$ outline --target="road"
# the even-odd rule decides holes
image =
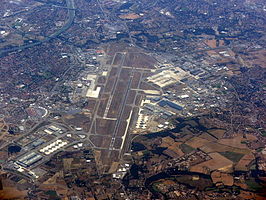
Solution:
[[[44,39],[40,41],[30,44],[23,45],[8,49],[1,49],[0,52],[0,56],[2,56],[4,54],[9,53],[14,51],[23,50],[27,48],[30,48],[41,44],[49,41],[57,37],[64,32],[70,28],[74,20],[76,12],[75,11],[75,5],[74,0],[66,0],[67,7],[68,11],[68,18],[64,25],[57,31],[49,36],[48,36]]]

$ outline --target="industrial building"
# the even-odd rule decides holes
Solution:
[[[18,164],[23,167],[28,167],[32,165],[37,162],[43,158],[41,155],[34,152],[32,152],[30,153],[25,155],[18,160],[17,163]]]
[[[60,139],[59,139],[54,142],[48,145],[41,149],[40,148],[40,152],[46,154],[44,155],[48,155],[58,150],[67,144],[69,142],[64,141]]]
[[[50,135],[56,133],[63,133],[62,129],[57,127],[53,125],[50,126],[46,129],[43,130],[45,133]]]
[[[164,107],[169,107],[173,109],[178,111],[183,110],[183,107],[173,102],[166,100],[161,100],[158,104],[159,106]]]
[[[147,123],[149,119],[149,116],[145,115],[144,115],[141,113],[140,112],[136,123],[136,128],[146,129],[147,127]]]
[[[41,138],[31,143],[30,146],[31,148],[35,148],[45,143],[45,140]]]
[[[95,89],[95,83],[97,76],[98,75],[93,75],[89,74],[87,77],[87,81],[90,81],[90,84],[87,91],[86,96],[87,97],[94,98],[98,98],[101,90],[101,87],[96,87]]]
[[[158,73],[147,78],[148,82],[152,82],[153,84],[157,85],[162,88],[175,83],[179,81],[185,77],[187,76],[187,72],[186,72],[180,68],[179,68],[174,71],[170,70],[165,70]]]
[[[144,107],[146,109],[152,113],[156,113],[158,114],[160,113],[162,118],[168,118],[174,115],[170,112],[168,111],[167,111],[160,107],[152,104],[145,104]]]

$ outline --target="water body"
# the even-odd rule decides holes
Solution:
[[[146,188],[147,187],[152,183],[160,180],[163,179],[171,178],[172,176],[183,175],[198,176],[203,179],[208,179],[212,178],[208,175],[203,174],[194,172],[184,171],[180,171],[175,168],[170,168],[172,169],[168,169],[166,172],[162,172],[158,174],[157,174],[146,179],[145,184]],[[195,188],[191,186],[187,186],[187,187],[193,189],[191,188]]]
[[[12,135],[15,134],[15,130],[13,128],[9,128],[8,133]]]
[[[164,179],[172,179],[177,176],[176,182],[180,184],[184,185],[188,188],[193,189],[197,188],[197,186],[193,186],[189,184],[188,184],[191,180],[191,176],[197,176],[200,178],[198,183],[201,183],[201,181],[209,182],[208,185],[210,186],[212,185],[211,178],[209,175],[185,171],[180,171],[175,168],[172,168],[165,171],[152,176],[147,178],[144,184],[146,188],[150,190],[153,194],[154,199],[155,198],[159,198],[160,194],[156,192],[152,186],[153,183]],[[141,174],[145,173],[145,169],[144,169],[140,166],[133,164],[130,170],[130,174],[126,176],[123,180],[123,183],[126,188],[130,186],[128,184],[130,179],[139,179]],[[179,182],[177,177],[184,177],[187,176],[188,182],[188,183]],[[134,190],[134,187],[129,189]],[[203,185],[199,185],[200,188]]]
[[[41,44],[45,42],[47,42],[57,37],[64,32],[69,29],[73,22],[75,17],[75,7],[74,0],[66,0],[66,2],[68,10],[68,18],[66,22],[61,29],[60,29],[54,33],[47,37],[43,40],[39,41],[29,44],[21,45],[23,46],[12,47],[5,49],[1,49],[0,52],[0,56],[14,51],[23,50],[27,48],[30,48]]]
[[[156,192],[152,186],[154,182],[159,181],[165,179],[172,179],[175,177],[180,176],[184,177],[187,176],[189,177],[187,177],[191,183],[191,176],[197,176],[201,179],[200,180],[206,179],[210,181],[211,184],[211,180],[210,176],[203,174],[191,172],[185,171],[180,171],[175,168],[171,168],[173,169],[168,169],[167,171],[157,174],[146,179],[145,183],[145,187],[149,189],[152,193],[154,198],[158,198],[162,195],[165,197],[164,194],[159,194],[160,193]],[[193,189],[198,188],[187,183],[181,182],[183,181],[179,182],[178,180],[175,181],[178,183],[184,185],[189,189]],[[199,181],[198,183],[200,183]]]
[[[188,188],[203,191],[214,191],[220,193],[224,192],[238,194],[242,190],[247,191],[251,191],[262,192],[262,188],[263,184],[259,177],[264,177],[265,173],[256,169],[249,171],[251,172],[250,176],[249,185],[250,188],[246,189],[241,188],[238,186],[225,186],[222,188],[216,187],[211,180],[210,175],[203,174],[194,172],[185,171],[181,171],[176,168],[170,168],[162,172],[149,177],[145,180],[145,187],[151,191],[153,195],[153,199],[158,199],[162,197],[167,197],[157,192],[154,187],[154,183],[164,179],[169,179],[173,180],[177,183],[183,185]],[[207,132],[208,130],[212,130],[219,129],[216,127],[208,128],[204,126],[204,123],[200,120],[202,116],[201,117],[187,118],[176,118],[177,123],[175,128],[171,130],[162,131],[162,132],[153,133],[142,136],[144,140],[146,139],[152,139],[160,137],[164,137],[168,136],[174,139],[177,137],[173,133],[184,132],[188,129],[194,133],[191,134],[198,134],[202,132]],[[138,179],[147,172],[146,166],[138,165],[134,164],[132,168],[130,169],[130,173],[123,179],[123,183],[126,188],[129,187],[129,182],[133,179]],[[162,154],[165,148],[157,147],[152,150],[148,151],[144,154],[142,159],[145,161],[147,159],[144,157],[149,157],[150,153],[155,154]],[[134,141],[132,148],[133,151],[142,151],[146,152],[146,147],[142,144],[140,139],[139,143]],[[234,176],[247,175],[247,172],[234,171]],[[192,181],[192,176],[198,176],[199,180]],[[131,188],[133,186],[130,186],[130,190],[138,190],[138,188]],[[187,127],[184,129],[182,128]]]
[[[12,154],[15,153],[17,153],[21,151],[21,147],[16,145],[13,145],[8,147],[8,152]]]

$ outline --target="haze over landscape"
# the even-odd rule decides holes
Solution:
[[[168,199],[179,200],[228,200],[265,199],[266,170],[266,0],[48,0],[1,0],[0,9],[0,199],[13,200],[128,200]]]

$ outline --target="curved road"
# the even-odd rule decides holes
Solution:
[[[30,44],[20,46],[8,49],[2,50],[0,50],[0,56],[3,54],[19,50],[22,50],[27,48],[34,47],[34,46],[42,44],[42,43],[50,41],[50,40],[55,38],[61,34],[62,33],[69,29],[73,22],[75,17],[75,5],[74,0],[66,0],[67,7],[68,11],[68,18],[66,22],[65,23],[62,28],[57,31],[49,36],[48,36],[43,40]]]

